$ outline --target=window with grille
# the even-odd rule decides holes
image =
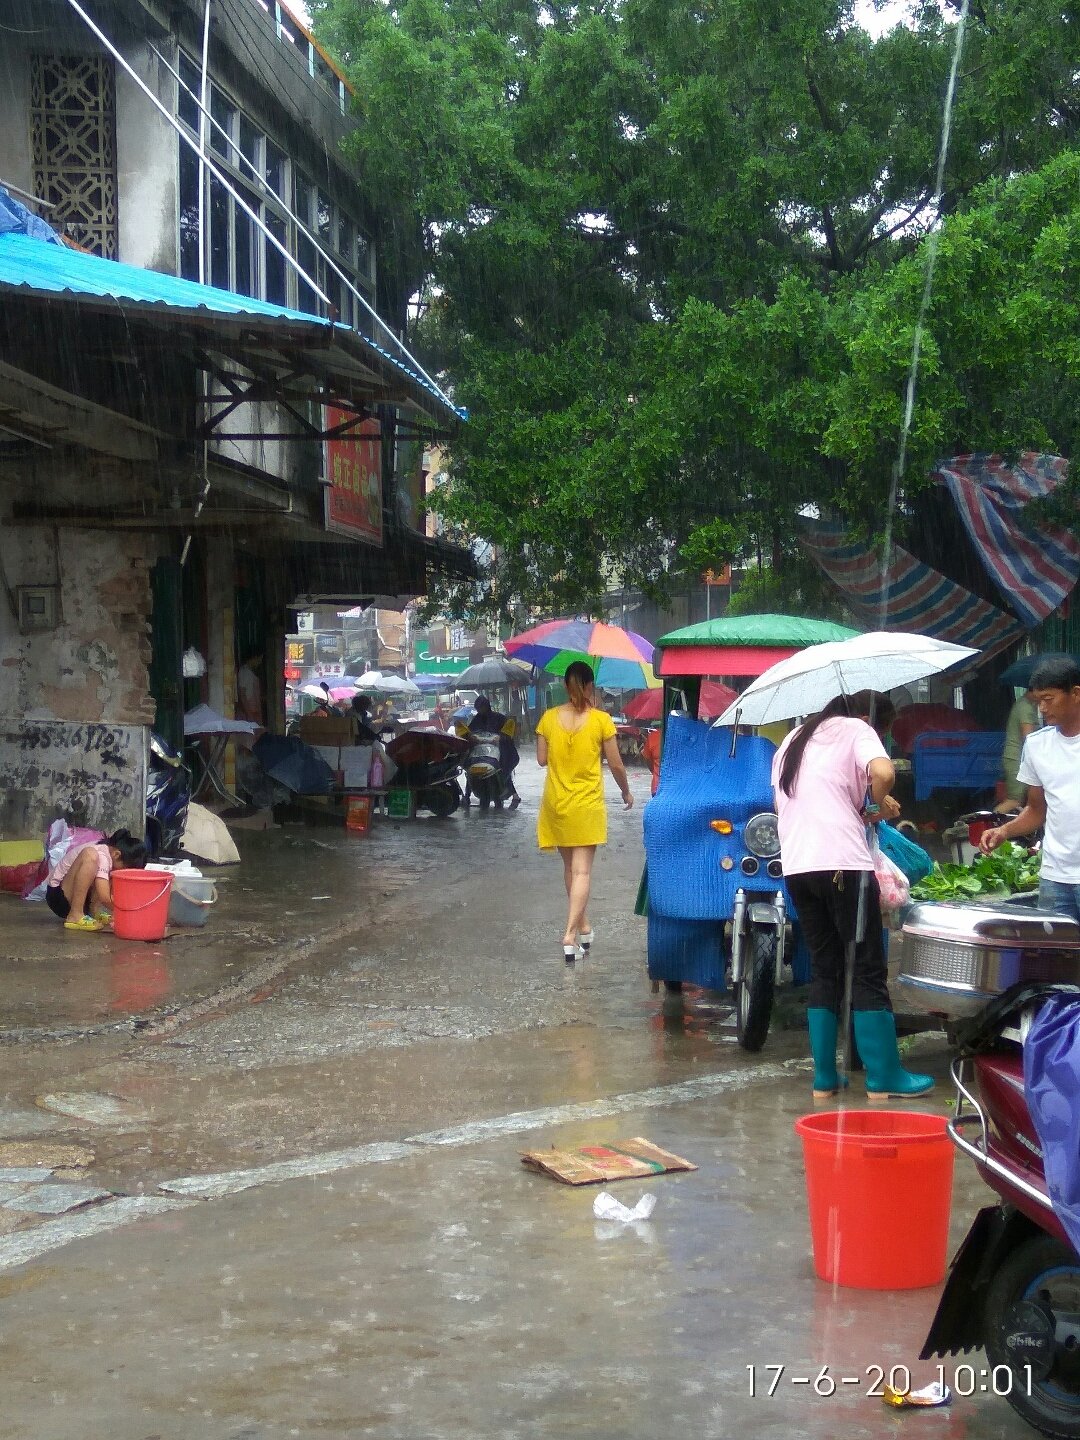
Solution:
[[[117,195],[114,70],[108,56],[33,56],[31,60],[31,123],[34,193],[52,206],[50,221],[65,228],[67,234],[83,247],[101,256],[117,257]]]

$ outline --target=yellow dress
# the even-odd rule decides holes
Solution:
[[[603,790],[602,749],[604,741],[617,735],[614,724],[608,713],[595,708],[590,709],[578,730],[570,733],[561,722],[557,708],[545,712],[536,728],[536,734],[547,740],[548,752],[545,786],[537,824],[537,839],[542,852],[561,847],[602,845],[606,843],[607,817]]]

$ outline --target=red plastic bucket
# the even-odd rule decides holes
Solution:
[[[134,940],[159,941],[164,938],[167,923],[173,875],[165,872],[132,869],[115,871],[111,875],[113,907],[113,930],[118,937]]]
[[[941,1283],[946,1267],[954,1152],[943,1116],[905,1111],[842,1111],[803,1116],[794,1126],[802,1141],[815,1271],[820,1279],[846,1287],[884,1290],[921,1288]]]

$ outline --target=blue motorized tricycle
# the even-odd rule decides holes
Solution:
[[[738,1042],[747,1050],[758,1051],[767,1038],[776,987],[789,978],[800,984],[809,981],[809,959],[783,877],[770,777],[774,745],[765,737],[715,728],[678,712],[668,716],[658,792],[645,808],[644,827],[648,882],[648,970],[651,978],[679,991],[685,981],[713,990],[733,989]]]
[[[767,1038],[776,988],[786,981],[808,984],[811,963],[783,877],[770,771],[776,745],[763,735],[711,727],[695,718],[702,676],[712,675],[737,681],[757,674],[806,645],[851,636],[845,627],[788,616],[764,615],[720,619],[672,633],[659,642],[655,669],[665,682],[664,733],[659,789],[645,810],[646,883],[643,897],[648,918],[648,969],[651,980],[677,992],[685,982],[715,990],[732,988],[738,1041],[746,1050],[759,1051]]]

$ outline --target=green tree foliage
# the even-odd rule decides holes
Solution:
[[[872,41],[841,0],[590,0],[577,4],[503,0],[317,0],[317,29],[350,70],[361,122],[352,152],[384,218],[382,299],[403,317],[407,297],[420,296],[414,337],[472,416],[451,447],[450,480],[437,501],[446,519],[496,546],[491,576],[469,605],[503,610],[516,596],[553,608],[586,606],[614,580],[658,591],[708,534],[772,564],[786,550],[801,506],[837,507],[872,529],[887,487],[922,280],[921,238],[933,222],[933,183],[955,12],[925,3],[911,23]],[[1054,165],[1076,142],[1080,103],[1076,7],[1040,0],[986,0],[973,11],[957,99],[936,290],[912,448],[911,475],[966,437],[988,445],[1066,443],[1068,346],[1051,344],[1046,324],[1071,261],[1071,234],[1046,235],[1029,255],[1031,228],[1017,217],[1002,246],[992,232],[1010,203],[994,184]],[[981,314],[977,307],[1000,299],[1017,264],[1028,278],[1008,309]],[[1020,337],[1039,319],[1042,355]],[[1021,353],[1039,365],[1019,376],[1009,359]]]

